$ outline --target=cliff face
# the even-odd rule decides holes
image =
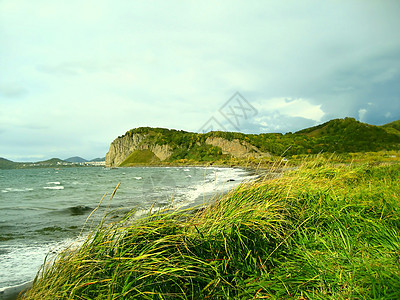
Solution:
[[[217,147],[221,147],[223,154],[228,154],[234,157],[242,158],[250,156],[256,157],[270,155],[268,154],[262,153],[259,149],[249,143],[245,141],[240,141],[237,139],[230,141],[220,137],[209,137],[206,139],[206,143]]]
[[[111,144],[108,153],[106,154],[105,163],[107,167],[118,167],[133,151],[138,150],[149,150],[153,152],[161,161],[168,159],[172,154],[171,147],[167,145],[149,144],[145,142],[147,136],[140,134],[134,134],[131,136],[126,135],[122,137],[116,138]]]
[[[108,152],[106,155],[106,167],[117,167],[124,163],[124,165],[139,163],[135,161],[135,156],[131,156],[135,151],[150,150],[161,162],[167,160],[172,156],[174,160],[188,157],[195,160],[205,160],[210,161],[228,157],[244,158],[253,157],[270,156],[270,153],[264,153],[244,139],[226,139],[222,137],[210,136],[206,136],[199,134],[180,132],[162,129],[158,131],[149,129],[147,132],[139,133],[130,131],[125,135],[114,140],[111,144]]]

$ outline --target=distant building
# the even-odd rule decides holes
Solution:
[[[84,162],[84,165],[89,166],[105,166],[105,161],[93,161],[89,162]]]

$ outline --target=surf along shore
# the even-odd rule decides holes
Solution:
[[[209,206],[201,209],[181,211],[166,210],[130,223],[129,215],[122,221],[110,224],[105,222],[98,227],[78,249],[65,249],[54,263],[45,265],[32,287],[21,299],[262,299],[324,299],[369,298],[400,299],[400,226],[400,200],[400,164],[334,164],[322,158],[304,162],[298,169],[287,171],[281,176],[264,176],[252,182],[243,184],[227,194],[214,199]]]

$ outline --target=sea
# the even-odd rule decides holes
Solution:
[[[225,193],[243,181],[250,180],[255,177],[245,169],[209,167],[144,167],[120,168],[86,167],[63,168],[0,170],[0,294],[9,289],[15,288],[33,280],[48,254],[55,254],[76,242],[96,226],[105,215],[116,220],[134,210],[133,216],[138,219],[149,213],[150,209],[154,211],[169,207],[183,209],[207,204],[211,196]],[[120,184],[113,198],[111,196],[119,182]]]

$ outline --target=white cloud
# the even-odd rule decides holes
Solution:
[[[309,100],[301,98],[279,97],[281,98],[274,98],[260,101],[260,103],[254,103],[260,112],[260,115],[265,114],[270,114],[277,111],[280,115],[284,115],[292,117],[298,117],[313,120],[319,122],[325,114],[320,105],[311,104]]]
[[[361,122],[364,122],[365,121],[365,117],[367,113],[367,110],[363,108],[364,109],[360,109],[358,112],[358,117]]]

